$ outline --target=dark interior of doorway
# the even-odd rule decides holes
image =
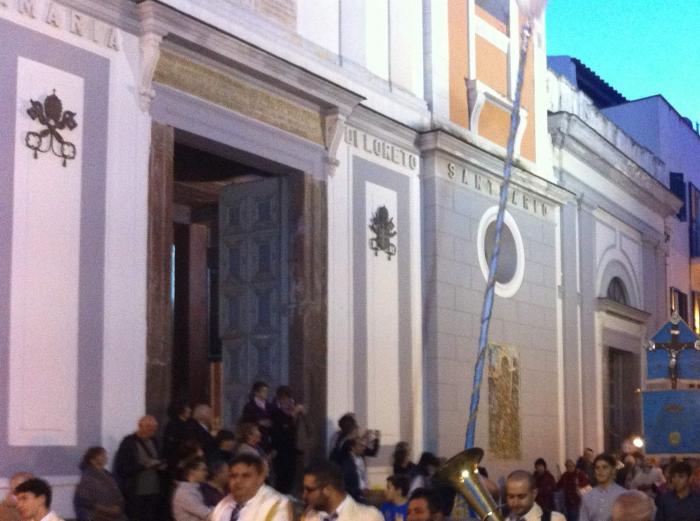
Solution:
[[[262,183],[283,176],[288,189],[288,254],[289,276],[288,343],[289,347],[288,382],[297,398],[307,406],[307,435],[304,444],[307,457],[325,453],[327,381],[327,264],[328,242],[326,182],[312,161],[312,172],[301,172],[249,153],[220,144],[161,123],[153,122],[149,176],[147,359],[146,376],[146,410],[165,422],[168,404],[177,398],[213,404],[216,413],[221,400],[222,378],[221,363],[217,361],[218,340],[212,318],[216,318],[216,295],[212,293],[212,283],[217,275],[216,255],[211,252],[217,235],[218,191],[228,192],[236,184],[266,177]],[[274,141],[259,149],[265,154],[274,147]],[[173,269],[174,246],[179,252]]]
[[[265,164],[259,160],[187,135],[176,133],[173,174],[173,234],[171,294],[173,327],[172,332],[171,397],[175,400],[184,400],[190,403],[210,403],[218,416],[226,405],[221,399],[222,391],[226,389],[219,328],[219,216],[220,194],[231,186],[248,184],[266,178],[283,176],[293,179],[300,176],[275,164]],[[292,204],[289,213],[301,217]],[[294,368],[294,360],[290,361],[290,373]],[[293,241],[293,237],[282,239]]]
[[[640,358],[637,354],[623,350],[609,347],[607,360],[608,372],[608,387],[607,391],[608,405],[606,417],[606,451],[610,452],[620,450],[625,439],[641,434],[640,363]]]
[[[218,311],[218,202],[221,189],[233,183],[242,183],[271,175],[266,172],[176,141],[174,154],[172,287],[173,345],[171,395],[175,400],[185,400],[191,403],[213,403],[216,409],[220,382],[221,349],[216,318]]]

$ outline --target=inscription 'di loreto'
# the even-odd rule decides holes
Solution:
[[[497,197],[499,196],[501,187],[501,182],[493,179],[490,176],[467,170],[467,168],[448,161],[447,166],[447,176],[452,179],[479,192]],[[508,197],[508,204],[520,208],[529,212],[543,217],[547,217],[550,209],[548,203],[510,185]]]
[[[418,164],[418,156],[397,146],[375,137],[365,132],[349,127],[347,127],[345,133],[345,141],[356,148],[362,150],[367,153],[386,160],[413,171],[417,170]]]

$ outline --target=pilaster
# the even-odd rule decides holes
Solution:
[[[595,254],[591,250],[596,243],[595,230],[595,218],[593,213],[596,208],[586,197],[580,196],[578,209],[579,271],[580,304],[579,315],[581,342],[580,351],[581,397],[583,417],[587,419],[582,426],[583,444],[596,450],[603,447],[602,382],[602,362],[596,340],[596,322],[595,318],[596,306],[595,284],[596,268]]]

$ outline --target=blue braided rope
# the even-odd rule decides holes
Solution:
[[[503,172],[503,182],[501,186],[498,212],[496,220],[492,254],[489,263],[489,274],[482,309],[478,351],[474,374],[465,443],[465,449],[473,448],[474,444],[476,422],[480,398],[480,389],[483,376],[484,363],[488,339],[490,321],[494,302],[495,280],[498,264],[501,242],[501,233],[503,227],[513,160],[516,134],[520,121],[520,110],[522,89],[529,41],[531,32],[529,21],[523,27],[521,35],[520,59],[513,108],[511,115],[510,126]]]

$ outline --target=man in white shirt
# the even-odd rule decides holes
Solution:
[[[22,519],[29,521],[63,521],[50,508],[52,496],[52,492],[48,483],[43,480],[36,478],[30,478],[16,487],[17,507]]]
[[[579,521],[610,521],[612,514],[612,507],[617,497],[627,490],[615,483],[616,467],[615,459],[611,455],[603,453],[597,456],[594,461],[594,469],[597,482],[597,486],[583,496],[579,517]]]
[[[341,469],[333,463],[323,461],[315,464],[307,468],[304,473],[303,484],[303,498],[307,506],[307,510],[302,517],[302,521],[384,521],[383,516],[377,509],[357,503],[346,493]]]
[[[240,454],[230,462],[229,481],[229,494],[216,506],[211,516],[211,521],[292,521],[292,508],[287,498],[268,486],[264,484],[267,472],[263,460],[253,454]]]
[[[506,502],[510,512],[509,521],[540,521],[544,519],[550,519],[553,521],[566,521],[565,517],[561,514],[557,512],[543,512],[542,508],[535,502],[537,491],[534,478],[532,474],[524,470],[516,470],[509,475],[506,481]]]

